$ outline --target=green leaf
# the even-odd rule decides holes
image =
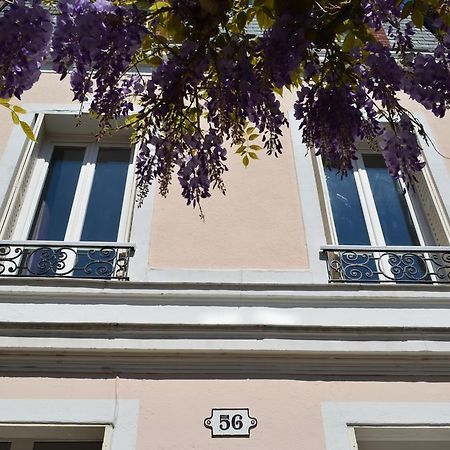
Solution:
[[[244,157],[242,161],[245,167],[247,167],[249,164],[249,159],[247,155],[245,156]]]
[[[256,13],[256,17],[258,24],[261,27],[259,28],[266,29],[273,25],[274,20],[273,19],[267,12],[267,8],[261,7],[263,8],[258,9]]]
[[[259,145],[253,144],[249,146],[252,150],[256,151],[260,151],[261,149],[261,147]]]
[[[401,18],[404,19],[410,15],[412,11],[414,4],[414,2],[412,1],[407,2],[409,3],[405,3],[401,11]]]
[[[237,16],[235,20],[236,24],[237,25],[239,30],[243,30],[245,27],[247,23],[247,13],[243,11],[240,11],[237,15]]]
[[[150,11],[153,12],[157,12],[161,9],[168,8],[170,8],[170,4],[166,2],[162,1],[157,1],[150,7]]]
[[[134,123],[135,122],[138,115],[137,114],[133,114],[129,116],[128,116],[125,121],[125,125],[127,126]]]
[[[9,105],[9,103],[10,99],[8,99],[0,98],[0,104],[5,105]]]
[[[13,107],[13,111],[19,114],[25,114],[27,111],[23,108],[17,105],[14,105]]]
[[[259,158],[257,154],[253,152],[249,152],[248,154],[250,157],[251,158],[255,160],[258,160]]]
[[[165,30],[173,39],[175,43],[181,43],[185,37],[185,33],[186,31],[184,26],[182,22],[175,16],[171,15],[167,21],[165,26]]]
[[[419,9],[415,8],[412,13],[411,16],[411,18],[415,26],[419,28],[422,28],[424,24],[424,14]]]
[[[12,120],[14,124],[18,125],[20,121],[19,117],[17,113],[13,111],[11,111]]]
[[[342,49],[342,51],[347,52],[348,52],[354,48],[355,44],[356,37],[355,36],[352,32],[349,32],[346,36],[343,42]]]
[[[278,87],[274,86],[273,91],[279,95],[282,96],[283,94],[283,87]]]
[[[256,137],[257,139],[259,135],[257,134],[252,134],[247,138],[251,141],[252,141],[256,139]]]
[[[36,139],[34,135],[33,131],[29,125],[25,122],[24,121],[20,121],[20,124],[22,129],[26,135],[30,140],[35,141]]]

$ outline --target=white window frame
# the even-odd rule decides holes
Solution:
[[[357,450],[355,427],[390,427],[411,428],[427,427],[443,429],[450,426],[450,403],[446,402],[323,402],[321,408],[325,438],[326,450]]]
[[[70,424],[37,424],[9,423],[11,424],[0,423],[0,442],[11,442],[10,450],[33,450],[35,442],[72,442],[95,441],[102,442],[102,450],[110,450],[111,435],[112,429],[110,425],[92,425]]]
[[[422,449],[429,442],[437,441],[446,443],[446,448],[450,448],[450,426],[426,426],[422,425],[404,426],[367,426],[358,425],[349,427],[351,438],[354,442],[354,449],[359,450],[361,442],[379,442],[382,450],[382,442],[409,442],[422,443]]]
[[[33,426],[45,424],[55,426],[95,426],[105,427],[105,434],[102,450],[136,450],[139,415],[139,400],[124,400],[120,399],[108,400],[75,399],[71,400],[59,399],[0,399],[0,424],[19,424],[23,426]]]
[[[131,146],[129,142],[106,140],[93,143],[91,139],[82,136],[70,135],[64,138],[60,137],[47,137],[44,142],[37,156],[34,169],[12,238],[17,241],[23,241],[28,240],[29,233],[35,216],[41,194],[46,180],[53,151],[55,147],[71,147],[75,146],[86,147],[84,158],[80,172],[64,241],[77,243],[80,239],[96,167],[96,161],[100,147],[130,148],[130,159],[124,193],[121,216],[117,238],[117,242],[127,242],[129,239],[135,190],[134,161],[136,149]]]
[[[361,156],[368,153],[372,150],[361,148],[357,160],[353,162],[354,169],[353,174],[369,238],[370,246],[375,246],[384,247],[386,244],[371,188],[363,160]],[[317,157],[319,170],[319,174],[322,185],[322,189],[325,194],[324,203],[330,226],[330,233],[332,240],[331,244],[339,246],[327,183],[326,182],[325,171],[321,157]],[[405,188],[403,181],[399,180],[402,188],[405,189],[405,198],[414,227],[417,234],[420,246],[426,245],[423,229],[428,226],[423,218],[418,217],[409,190]],[[434,244],[430,241],[429,245]]]

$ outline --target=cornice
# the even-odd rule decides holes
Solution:
[[[43,351],[36,353],[32,352],[2,351],[0,355],[0,376],[29,376],[107,378],[116,376],[132,378],[175,379],[279,379],[393,381],[413,380],[430,381],[450,381],[450,357],[446,355],[413,356],[409,355],[342,355],[336,354],[308,355],[296,353],[283,354],[236,352],[232,353],[220,352],[134,352],[105,352],[97,351],[81,352]]]
[[[287,307],[294,306],[317,307],[336,307],[411,308],[415,307],[428,308],[450,308],[450,285],[412,285],[336,284],[229,283],[143,282],[120,282],[108,280],[97,280],[53,279],[5,277],[0,279],[0,302],[23,303],[35,303],[96,304],[182,305],[221,306],[264,306]]]

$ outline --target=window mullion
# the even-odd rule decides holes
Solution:
[[[117,241],[122,242],[128,242],[131,228],[131,222],[133,214],[136,185],[135,180],[134,162],[138,151],[138,145],[135,145],[130,153],[130,161],[127,173],[127,180],[125,185],[122,208],[118,233],[117,237]]]
[[[78,181],[73,203],[64,240],[69,241],[76,242],[80,240],[90,193],[95,173],[95,168],[98,152],[98,144],[91,144],[87,146],[85,156]]]
[[[375,202],[364,163],[361,156],[356,162],[354,173],[357,187],[361,201],[361,203],[371,244],[375,246],[386,246],[381,224],[378,215]],[[390,267],[380,253],[373,253],[374,260],[377,264],[378,275],[380,279],[384,281],[387,278],[382,274],[389,273]]]
[[[361,157],[356,161],[354,173],[356,184],[360,198],[369,237],[371,244],[375,246],[386,246],[385,242],[374,199],[372,193],[369,181],[364,164]]]

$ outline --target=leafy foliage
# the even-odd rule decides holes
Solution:
[[[281,134],[288,124],[278,97],[285,88],[298,93],[294,108],[304,140],[309,148],[322,156],[325,162],[345,174],[353,166],[356,139],[377,140],[392,177],[413,181],[415,172],[423,168],[417,134],[427,137],[422,126],[400,103],[397,93],[402,91],[439,117],[443,117],[450,104],[450,6],[448,0],[131,0],[120,1],[100,0],[46,0],[47,5],[55,6],[59,14],[52,31],[48,13],[38,1],[15,0],[1,5],[0,25],[11,45],[2,45],[0,51],[0,97],[6,99],[14,95],[18,97],[38,79],[40,66],[45,56],[52,59],[55,70],[64,77],[69,72],[75,100],[91,102],[91,111],[100,117],[104,132],[114,119],[127,115],[126,126],[133,127],[134,139],[141,145],[136,167],[141,198],[146,195],[149,183],[159,180],[161,194],[166,194],[175,172],[188,204],[198,205],[202,199],[209,197],[214,186],[225,191],[222,176],[227,169],[225,142],[233,144],[246,167],[262,148],[270,155],[282,153]],[[432,54],[422,54],[413,47],[414,32],[425,26],[434,33],[438,43]],[[149,77],[141,74],[142,66],[153,68]],[[386,32],[392,45],[380,38],[380,32]],[[255,21],[263,32],[252,32]],[[260,136],[261,147],[254,141]]]

